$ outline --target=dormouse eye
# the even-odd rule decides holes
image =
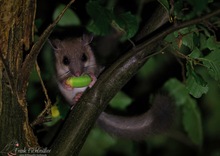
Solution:
[[[82,62],[86,62],[88,58],[87,57],[85,53],[83,53],[82,57],[81,55],[81,60]]]
[[[63,59],[63,64],[65,65],[69,65],[70,63],[69,59],[66,57],[68,56],[64,56]]]

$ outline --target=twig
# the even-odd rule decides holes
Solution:
[[[52,121],[52,118],[48,118],[44,116],[38,116],[36,120],[35,120],[29,125],[33,128],[35,125],[39,125],[43,123]]]
[[[180,65],[181,65],[182,70],[181,74],[183,79],[184,84],[186,81],[185,70],[185,66],[183,62],[177,57],[175,57]]]
[[[169,34],[183,28],[187,27],[191,25],[197,24],[203,21],[210,19],[210,18],[219,14],[220,14],[220,9],[219,9],[215,10],[215,11],[204,16],[199,18],[193,19],[189,21],[184,22],[179,24],[174,25],[169,28],[161,33],[160,33],[154,37],[151,38],[145,42],[144,42],[141,44],[137,46],[135,47],[137,47],[136,51],[140,51],[144,48],[153,43],[160,40]]]
[[[45,86],[41,76],[41,72],[38,64],[36,60],[35,65],[36,69],[38,74],[38,76],[40,80],[41,85],[43,89],[43,91],[45,95],[46,99],[45,103],[45,107],[43,111],[38,115],[37,119],[32,122],[31,125],[32,127],[36,125],[37,124],[39,124],[46,121],[44,120],[46,119],[45,116],[45,115],[50,113],[50,109],[52,105],[51,102],[51,101],[48,95],[47,90]],[[48,119],[46,120],[47,121],[48,121]]]
[[[166,46],[159,50],[160,51],[154,52],[146,57],[146,59],[147,59],[156,55],[160,54],[164,54],[165,52],[163,51],[171,45],[166,45]]]
[[[60,14],[51,25],[50,24],[40,37],[38,41],[34,44],[29,54],[25,60],[22,67],[22,75],[20,76],[21,80],[21,84],[20,89],[21,87],[21,92],[26,89],[26,85],[30,75],[30,72],[33,67],[34,62],[35,62],[36,68],[41,84],[44,91],[45,97],[46,95],[47,102],[45,102],[45,108],[38,116],[36,120],[31,123],[31,126],[33,126],[48,120],[44,117],[45,115],[45,114],[49,113],[49,111],[51,107],[51,102],[47,93],[46,87],[45,86],[42,80],[40,72],[40,69],[36,61],[37,59],[37,57],[42,47],[47,40],[49,36],[53,30],[56,25],[60,20],[64,14],[65,12],[75,0],[71,0],[70,2],[63,10]]]
[[[46,108],[49,107],[47,108],[51,107],[51,101],[48,95],[47,90],[45,86],[41,76],[41,72],[38,64],[36,60],[35,64],[38,75],[39,78],[43,89],[44,93],[46,97],[47,102],[46,103]]]

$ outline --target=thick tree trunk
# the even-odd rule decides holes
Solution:
[[[33,36],[33,23],[35,15],[36,5],[35,0],[0,0],[0,42],[0,108],[0,150],[1,154],[6,153],[15,149],[15,144],[17,148],[30,147],[38,146],[36,137],[34,135],[29,125],[28,120],[28,114],[26,100],[25,102],[26,87],[20,87],[19,83],[19,76],[22,76],[21,70],[23,59],[24,54],[29,51]]]

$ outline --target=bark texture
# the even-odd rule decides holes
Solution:
[[[33,147],[38,146],[36,137],[34,135],[32,130],[29,125],[28,117],[27,104],[25,98],[26,92],[26,88],[19,88],[19,78],[22,74],[21,73],[21,69],[23,61],[23,55],[28,52],[30,48],[33,41],[34,25],[34,21],[36,6],[35,0],[0,0],[0,37],[1,35],[0,42],[0,150],[2,153],[5,152],[14,151],[15,145],[20,148],[25,147]]]

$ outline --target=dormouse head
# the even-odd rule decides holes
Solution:
[[[56,61],[56,66],[57,76],[63,79],[64,78],[71,76],[79,76],[85,73],[94,73],[94,71],[96,64],[95,58],[90,46],[89,45],[92,40],[92,37],[87,35],[83,35],[82,37],[76,38],[67,38],[62,40],[58,39],[53,39],[49,41],[51,45],[54,50]]]

